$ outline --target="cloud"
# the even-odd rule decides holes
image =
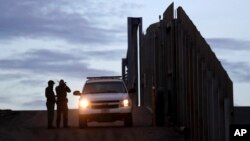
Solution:
[[[125,56],[126,52],[126,50],[101,50],[99,51],[86,51],[81,53],[85,55],[86,55],[87,58],[90,58],[94,56],[97,59],[113,60],[121,60],[121,58]]]
[[[250,53],[250,41],[246,40],[237,39],[229,38],[209,38],[211,39],[207,39],[207,41],[215,52],[224,67],[227,71],[229,75],[234,82],[239,82],[241,83],[250,82],[250,64],[249,59],[250,59],[248,54]]]
[[[2,69],[1,71],[0,72],[0,77],[1,81],[13,80],[22,78],[23,74],[19,73],[13,73],[9,71],[4,71],[4,73]],[[1,68],[3,69],[5,68]]]
[[[44,108],[45,107],[46,101],[44,100],[31,100],[33,101],[28,101],[21,104],[22,107],[23,105],[23,107],[31,109],[32,106],[34,109],[37,109],[38,107],[41,108],[39,107]]]
[[[20,80],[20,83],[23,85],[35,87],[40,86],[45,83],[43,82],[45,81],[38,79],[40,80],[34,79],[36,78],[30,79],[32,78],[28,78]]]
[[[223,65],[226,69],[226,71],[227,69],[230,76],[231,76],[233,81],[240,82],[250,82],[250,63],[248,62],[234,62],[226,60],[221,60]]]
[[[0,74],[7,74],[6,76],[0,75],[1,78],[11,79],[12,78],[18,77],[20,78],[24,73],[36,76],[39,75],[46,75],[51,74],[58,75],[63,75],[77,78],[80,77],[106,74],[107,75],[115,74],[115,72],[109,71],[104,68],[101,70],[99,69],[89,68],[89,64],[87,62],[88,58],[97,56],[101,52],[99,51],[95,52],[91,51],[85,54],[84,53],[74,54],[70,52],[62,52],[55,50],[46,50],[40,49],[42,50],[34,50],[26,52],[23,54],[16,55],[16,58],[2,59],[0,61],[0,66],[3,72]],[[106,51],[108,52],[103,51],[99,58],[106,57],[110,56],[110,58],[119,58],[114,54],[120,51]]]
[[[1,104],[5,103],[9,103],[11,100],[11,98],[9,97],[4,96],[0,96],[0,102]],[[1,110],[1,105],[0,108]]]
[[[48,39],[59,38],[73,43],[96,44],[106,44],[116,42],[125,42],[126,26],[126,14],[131,9],[137,5],[134,3],[123,3],[115,1],[117,5],[115,5],[110,2],[95,1],[89,0],[80,1],[54,0],[53,1],[49,0],[38,1],[30,0],[21,0],[23,1],[15,0],[0,0],[0,39],[5,39],[6,40],[19,37],[26,38],[44,38]],[[124,22],[120,21],[121,16],[124,16]],[[123,6],[126,5],[126,10]],[[110,22],[111,19],[114,22]]]
[[[208,41],[206,42],[210,43],[210,44],[213,49],[233,50],[238,51],[240,51],[245,50],[250,51],[250,41],[246,40],[235,39],[229,38],[211,38],[206,40]]]

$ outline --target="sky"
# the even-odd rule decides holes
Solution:
[[[27,110],[42,110],[46,109],[45,103],[46,99],[44,93],[48,80],[54,80],[57,86],[59,79],[64,79],[72,91],[68,94],[69,104],[69,108],[77,108],[77,101],[79,97],[72,95],[73,91],[82,89],[87,76],[116,75],[121,75],[121,59],[126,57],[127,43],[127,17],[143,17],[143,30],[146,31],[147,27],[151,24],[159,21],[159,17],[172,2],[174,2],[175,8],[181,6],[211,47],[233,81],[234,89],[234,106],[250,106],[250,26],[249,10],[250,1],[244,0],[234,1],[236,0],[211,0],[207,1],[195,0],[190,1],[184,0],[178,0],[172,1],[164,0],[110,0],[106,1],[100,0],[76,0],[72,1],[66,0],[0,0],[0,105],[0,109]]]

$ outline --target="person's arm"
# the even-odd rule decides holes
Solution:
[[[58,97],[59,91],[58,85],[55,89],[56,93],[56,95],[55,93],[56,97]]]
[[[71,92],[71,90],[66,84],[66,90],[67,92]]]
[[[48,98],[48,89],[46,87],[45,92],[45,97]]]

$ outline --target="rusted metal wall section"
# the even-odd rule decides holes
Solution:
[[[229,125],[232,120],[231,113],[233,110],[233,84],[231,80],[215,54],[192,22],[180,6],[177,10],[177,17],[174,17],[174,7],[172,3],[164,13],[162,19],[148,27],[145,34],[141,35],[140,54],[140,63],[141,89],[143,105],[152,107],[152,87],[155,87],[158,93],[163,93],[163,97],[158,101],[163,101],[162,110],[164,118],[164,124],[167,126],[184,127],[184,134],[187,141],[229,141]],[[128,70],[122,74],[127,76],[127,84],[130,86],[137,73],[135,62],[137,64],[136,58],[133,52],[136,52],[136,47],[130,44],[128,46],[127,58],[123,59]],[[128,38],[135,36],[129,33]]]

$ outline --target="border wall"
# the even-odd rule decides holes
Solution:
[[[148,27],[145,34],[142,34],[142,18],[128,18],[128,48],[127,55],[122,62],[122,76],[128,87],[131,88],[136,84],[137,92],[139,88],[142,95],[134,100],[140,99],[142,106],[152,107],[152,88],[155,87],[157,92],[157,98],[156,113],[158,117],[157,125],[162,126],[172,126],[182,128],[187,141],[229,141],[229,125],[232,121],[233,103],[233,84],[227,73],[218,59],[215,54],[182,8],[180,6],[175,12],[173,2],[163,14],[163,18]],[[140,69],[138,69],[138,57],[139,59],[139,65]]]

